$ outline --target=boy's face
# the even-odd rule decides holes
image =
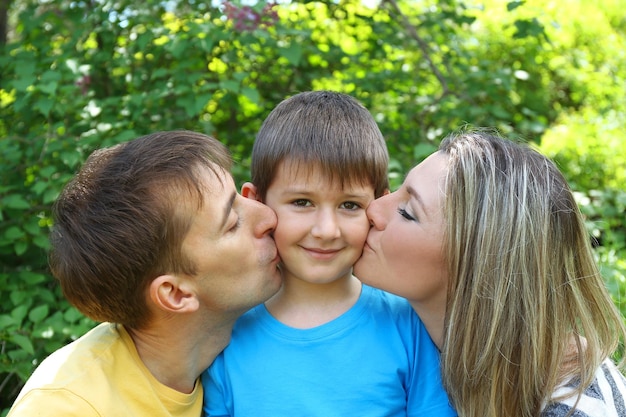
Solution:
[[[297,165],[284,161],[279,164],[275,176],[266,193],[265,203],[277,213],[278,221],[274,236],[282,262],[284,279],[299,279],[310,283],[321,284],[333,282],[351,275],[352,266],[360,256],[370,227],[365,210],[374,197],[374,191],[372,185],[346,184],[342,190],[339,180],[330,181],[316,165],[302,164]]]

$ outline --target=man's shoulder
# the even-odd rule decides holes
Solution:
[[[97,397],[96,387],[99,381],[105,381],[109,379],[109,369],[113,369],[111,362],[120,348],[115,346],[122,345],[120,335],[116,326],[108,323],[102,323],[74,341],[62,347],[48,356],[35,370],[26,383],[15,402],[11,416],[26,415],[80,415],[96,415],[91,407],[89,397]],[[66,414],[65,410],[77,410]],[[25,414],[19,410],[25,410],[29,412]],[[40,410],[38,414],[34,412]]]
[[[84,390],[89,391],[88,387],[92,386],[99,379],[107,379],[112,366],[113,359],[118,360],[119,353],[126,349],[116,326],[109,323],[102,323],[74,341],[62,347],[43,360],[27,381],[18,398],[26,395],[32,391],[43,390],[43,392],[59,390],[61,392],[80,392]]]
[[[40,417],[72,416],[81,417],[100,416],[87,399],[80,395],[64,388],[34,388],[21,395],[13,405],[7,417],[13,417],[42,416]]]

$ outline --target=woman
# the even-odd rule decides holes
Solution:
[[[461,417],[546,416],[626,416],[626,387],[624,378],[609,359],[626,333],[621,316],[610,298],[593,257],[587,232],[571,191],[562,175],[551,161],[531,149],[483,131],[458,133],[443,140],[439,150],[411,171],[400,189],[371,203],[367,211],[372,225],[363,254],[353,269],[362,282],[408,298],[426,325],[432,338],[441,350],[443,379],[453,404]]]

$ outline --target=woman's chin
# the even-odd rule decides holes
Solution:
[[[368,262],[367,255],[364,253],[356,262],[353,267],[353,275],[363,283],[377,288],[376,282],[375,282],[377,278],[375,272],[376,268],[372,268],[371,263]]]

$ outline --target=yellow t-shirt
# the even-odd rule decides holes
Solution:
[[[26,383],[12,407],[7,417],[59,416],[102,417],[142,416],[151,417],[171,416],[182,417],[197,417],[201,415],[203,394],[201,385],[198,380],[192,393],[185,394],[161,384],[148,370],[140,359],[132,340],[123,326],[109,323],[102,323],[80,338],[55,352],[43,361]]]

